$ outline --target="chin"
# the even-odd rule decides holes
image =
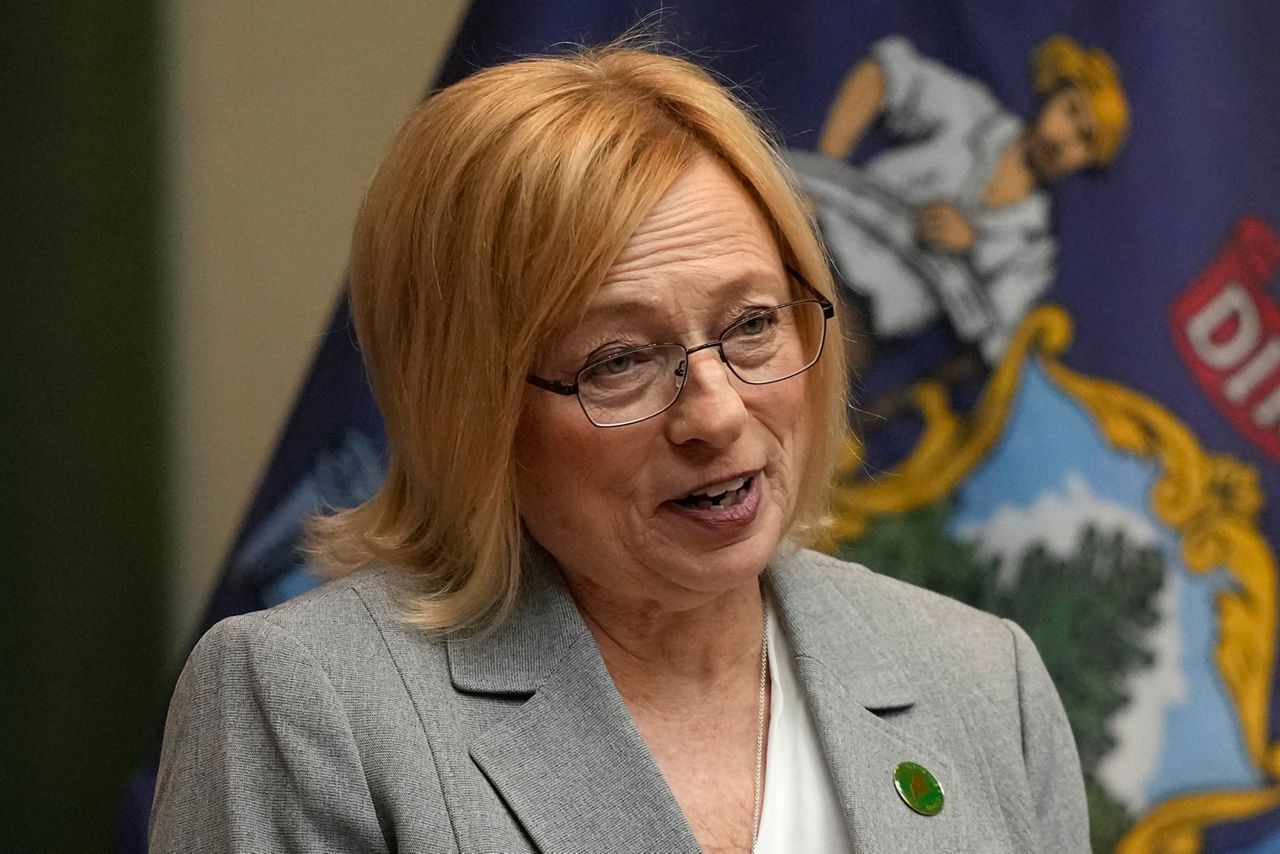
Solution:
[[[764,524],[743,539],[705,550],[687,551],[677,563],[682,566],[678,576],[671,579],[682,586],[705,593],[728,591],[758,578],[773,557],[783,537],[781,526],[776,524]]]

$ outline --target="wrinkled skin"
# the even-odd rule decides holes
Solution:
[[[801,467],[807,450],[803,377],[764,386],[747,386],[730,374],[713,348],[693,355],[685,388],[674,406],[652,419],[623,427],[599,428],[588,421],[575,398],[531,390],[517,435],[518,501],[528,531],[558,560],[582,607],[594,604],[653,615],[696,609],[726,594],[750,596],[758,612],[757,578],[778,546],[792,515]],[[793,297],[779,252],[760,213],[734,177],[716,161],[706,156],[695,162],[658,201],[613,263],[581,326],[553,337],[553,345],[535,364],[535,374],[568,382],[591,355],[615,346],[677,341],[691,347],[715,338],[749,307],[784,303]],[[726,531],[711,530],[680,517],[668,503],[703,486],[745,472],[757,472],[761,497],[758,514],[748,527]]]

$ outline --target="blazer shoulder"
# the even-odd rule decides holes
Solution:
[[[434,661],[444,664],[443,642],[413,628],[401,618],[399,601],[405,584],[395,569],[374,567],[328,582],[311,591],[267,609],[226,618],[210,628],[197,646],[251,651],[267,647],[290,647],[304,653],[330,675],[367,673],[376,664],[384,666],[391,663],[393,646],[407,642],[415,648],[415,664],[429,669]]]
[[[847,638],[860,637],[884,651],[903,672],[921,678],[930,673],[942,681],[1005,698],[1016,692],[1019,635],[1011,622],[938,593],[878,573],[862,565],[802,549],[789,560],[778,580],[790,589],[789,600],[803,612],[802,618],[825,634]],[[856,657],[858,653],[850,648],[849,655]]]
[[[1008,639],[1010,630],[1003,619],[947,596],[880,573],[863,565],[806,549],[799,549],[788,563],[787,571],[795,583],[813,587],[834,586],[856,610],[911,616],[911,622],[922,620],[942,631],[976,632],[981,633],[994,632]]]
[[[420,632],[413,648],[397,647],[398,620],[391,580],[371,572],[337,580],[278,606],[221,620],[200,639],[180,675],[166,723],[152,833],[153,851],[386,850],[384,839],[393,836],[413,850],[455,850],[433,743],[411,689],[426,697],[448,696],[443,652]]]

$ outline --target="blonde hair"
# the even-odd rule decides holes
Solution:
[[[1040,96],[1047,97],[1064,87],[1078,87],[1089,98],[1096,124],[1091,154],[1094,165],[1106,166],[1113,162],[1123,145],[1129,126],[1129,108],[1115,65],[1109,56],[1100,49],[1085,50],[1076,41],[1065,35],[1057,35],[1048,39],[1034,51],[1032,62],[1033,85]]]
[[[767,220],[784,260],[830,298],[833,284],[814,229],[772,143],[736,99],[703,70],[685,60],[616,44],[559,57],[531,58],[484,70],[430,97],[405,122],[370,185],[354,231],[350,267],[352,314],[373,390],[384,418],[391,451],[384,486],[365,504],[311,521],[310,551],[337,573],[378,561],[408,568],[420,583],[405,609],[409,620],[425,630],[485,628],[502,620],[518,593],[524,540],[515,495],[514,449],[528,371],[550,333],[581,316],[615,258],[655,202],[697,156],[710,152],[736,174]],[[834,344],[808,375],[813,438],[792,537],[812,531],[821,519],[843,429],[845,384],[838,328],[828,332]]]

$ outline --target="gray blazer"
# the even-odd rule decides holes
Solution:
[[[400,851],[407,852],[697,852],[691,830],[622,701],[558,572],[549,561],[533,566],[513,617],[489,636],[430,639],[396,620],[396,574],[385,569],[360,573],[270,610],[228,619],[213,627],[190,655],[169,710],[151,829],[152,852]],[[858,852],[1088,852],[1087,814],[1077,754],[1062,707],[1034,646],[1019,627],[934,594],[807,550],[777,558],[765,576],[832,774],[851,837]],[[945,789],[945,807],[932,818],[908,810],[892,786],[892,769],[906,759],[932,770]]]

